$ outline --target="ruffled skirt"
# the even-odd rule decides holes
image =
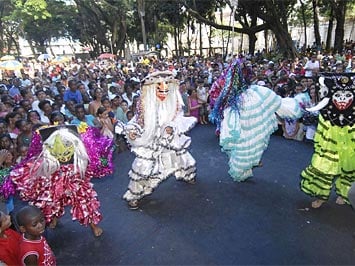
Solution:
[[[140,199],[147,195],[151,194],[156,187],[163,181],[171,175],[175,175],[177,180],[189,181],[194,179],[196,175],[196,161],[186,149],[183,149],[179,151],[163,152],[157,158],[153,156],[150,158],[143,158],[137,156],[132,165],[132,167],[129,173],[130,181],[127,192],[122,197],[128,201]]]
[[[60,169],[55,172],[50,176],[41,176],[35,177],[32,173],[39,167],[40,162],[29,161],[21,167],[17,168],[10,173],[10,177],[17,187],[21,198],[25,201],[40,208],[44,215],[47,223],[49,223],[56,217],[60,217],[64,214],[66,206],[71,206],[71,214],[73,220],[78,220],[80,224],[87,225],[90,223],[98,224],[102,218],[99,210],[100,204],[97,198],[97,193],[93,188],[93,184],[89,182],[89,177],[82,178],[79,174],[74,172],[73,164],[61,165]]]
[[[355,126],[347,126],[343,127],[333,126],[320,115],[319,118],[319,122],[314,139],[314,153],[310,164],[306,169],[302,171],[301,190],[307,194],[324,200],[328,200],[335,180],[335,185],[336,193],[343,198],[348,203],[348,192],[353,182],[355,182]]]
[[[267,147],[270,139],[270,136],[278,127],[277,119],[274,113],[281,107],[281,98],[268,88],[256,86],[252,86],[240,95],[242,101],[239,107],[239,111],[233,109],[229,107],[224,110],[224,118],[221,124],[220,144],[222,148],[229,156],[229,173],[235,181],[243,181],[252,176],[252,168],[258,165],[264,151]]]

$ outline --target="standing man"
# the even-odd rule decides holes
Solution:
[[[189,95],[187,91],[186,83],[185,81],[181,81],[180,84],[180,91],[184,106],[182,107],[184,112],[184,116],[190,116],[190,114],[188,100]]]
[[[309,78],[313,78],[313,79],[317,77],[320,69],[320,65],[318,60],[317,62],[317,58],[316,54],[313,54],[310,59],[311,60],[308,60],[304,67],[305,71],[305,77]]]

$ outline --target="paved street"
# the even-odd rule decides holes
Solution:
[[[335,195],[319,210],[308,210],[311,199],[299,191],[299,173],[309,163],[313,148],[311,144],[286,140],[278,136],[272,136],[269,147],[264,155],[262,168],[255,169],[254,177],[243,183],[234,183],[228,174],[227,156],[220,151],[217,139],[214,134],[214,125],[205,126],[197,125],[190,133],[192,139],[191,152],[197,161],[198,181],[194,186],[177,181],[172,177],[160,185],[156,191],[141,202],[141,208],[136,211],[128,210],[126,202],[121,199],[129,181],[127,175],[134,157],[129,151],[117,155],[115,159],[115,175],[93,181],[101,203],[101,208],[104,218],[101,225],[104,230],[102,237],[97,239],[92,235],[90,229],[71,221],[70,211],[63,217],[55,230],[48,229],[47,237],[56,255],[58,265],[228,265],[293,265],[297,264],[320,265],[336,265],[355,264],[355,239],[353,235],[355,231],[355,212],[348,206],[339,206],[335,204]]]

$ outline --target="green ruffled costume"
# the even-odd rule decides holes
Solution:
[[[346,117],[350,122],[343,126],[336,125],[329,120],[329,116],[336,117],[331,112],[325,111],[319,115],[319,122],[314,140],[314,153],[310,164],[301,174],[302,179],[300,185],[302,191],[309,195],[325,201],[329,198],[333,185],[337,195],[342,197],[345,202],[349,204],[348,196],[348,192],[352,184],[355,180],[355,126],[353,122],[355,107],[353,101],[350,106],[345,110],[349,111]],[[353,87],[347,91],[353,92]],[[328,115],[328,119],[323,118]]]
[[[302,178],[301,184],[301,188],[305,193],[323,200],[328,200],[333,186],[333,182],[335,182],[336,193],[344,199],[348,203],[347,195],[352,183],[355,181],[355,126],[350,127],[349,125],[344,127],[332,126],[330,122],[325,120],[321,115],[319,121],[319,122],[314,141],[315,141],[315,149],[311,163],[301,174]]]

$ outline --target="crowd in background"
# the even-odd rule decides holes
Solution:
[[[221,74],[233,58],[232,56],[223,57],[218,55],[212,58],[204,58],[197,56],[183,57],[176,59],[159,59],[155,57],[143,57],[137,62],[128,62],[122,59],[112,60],[87,60],[73,59],[67,63],[52,64],[46,61],[42,62],[31,61],[23,62],[24,68],[19,72],[7,71],[2,73],[3,78],[0,83],[0,150],[7,150],[12,157],[11,163],[19,162],[25,155],[30,144],[33,130],[43,125],[59,123],[58,113],[64,114],[65,123],[78,124],[84,120],[88,125],[100,127],[102,134],[115,139],[119,151],[126,149],[125,142],[122,138],[115,136],[114,126],[117,121],[127,123],[134,115],[140,95],[140,83],[147,74],[155,69],[173,71],[180,82],[181,93],[185,104],[184,109],[185,116],[195,116],[201,125],[208,124],[208,115],[211,107],[208,93],[213,83]],[[303,56],[293,60],[285,58],[269,60],[266,56],[259,52],[254,56],[240,54],[236,55],[244,65],[245,75],[249,79],[250,83],[270,88],[282,97],[292,97],[299,93],[307,93],[310,98],[309,107],[318,104],[318,90],[317,77],[320,72],[355,72],[355,53],[351,47],[342,54],[329,54],[311,50]],[[312,141],[317,123],[317,113],[306,113],[303,118],[296,120],[280,120],[280,129],[279,134],[288,139]],[[0,163],[4,164],[6,158],[0,158]]]

